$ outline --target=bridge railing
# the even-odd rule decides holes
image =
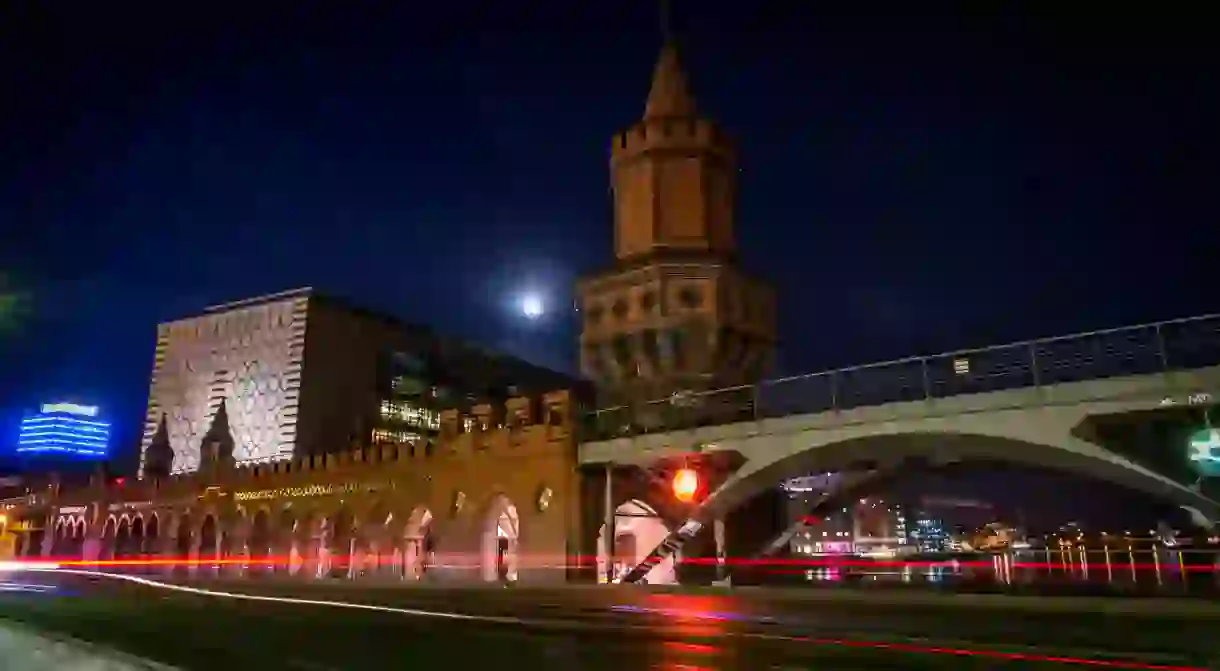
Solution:
[[[1220,314],[1118,328],[903,359],[764,381],[757,384],[681,394],[636,405],[599,409],[589,414],[586,437],[595,440],[727,423],[864,407],[896,402],[939,399],[952,396],[1206,367],[1220,364]]]

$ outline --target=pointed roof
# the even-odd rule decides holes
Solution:
[[[663,46],[654,71],[650,92],[647,100],[644,119],[671,117],[693,117],[696,112],[695,102],[690,92],[685,74],[680,63],[677,45],[670,39]]]
[[[234,442],[230,430],[225,400],[222,398],[219,406],[213,418],[208,430],[201,441],[205,444],[211,442],[216,442],[221,444],[225,448],[226,452],[231,452]]]

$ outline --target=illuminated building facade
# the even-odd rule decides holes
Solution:
[[[61,402],[42,405],[38,413],[24,418],[21,424],[16,452],[24,456],[52,456],[104,460],[108,455],[110,436],[110,423],[101,416],[98,407]]]
[[[238,464],[267,463],[365,445],[417,442],[438,435],[440,408],[466,406],[478,401],[569,386],[571,381],[557,373],[440,337],[429,330],[355,307],[307,288],[210,307],[201,315],[159,325],[141,455],[141,465],[164,417],[175,473],[191,472],[199,468],[201,442],[222,407],[234,442],[234,457]]]
[[[468,411],[442,410],[436,439],[423,445],[383,444],[324,452],[266,464],[237,464],[223,411],[208,427],[200,444],[201,466],[193,472],[170,474],[168,433],[163,422],[153,436],[144,477],[130,480],[97,474],[87,485],[69,487],[56,480],[27,484],[0,501],[0,509],[17,532],[16,555],[90,561],[161,559],[165,572],[182,577],[276,575],[304,580],[339,577],[356,580],[453,583],[492,582],[556,583],[576,578],[585,567],[562,560],[593,541],[592,529],[581,525],[581,480],[576,470],[576,409],[567,390],[530,397],[513,397],[501,404],[478,404]],[[502,426],[486,421],[496,416],[506,418]]]
[[[930,516],[925,512],[920,512],[916,516],[913,524],[908,526],[909,543],[920,552],[943,552],[948,550],[950,545],[950,536],[942,520]]]

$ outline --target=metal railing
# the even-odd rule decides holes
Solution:
[[[961,395],[1207,367],[1220,364],[1220,313],[1202,316],[1021,342],[998,346],[901,359],[766,381],[750,385],[681,394],[640,404],[595,410],[587,416],[586,440],[595,440],[736,422],[879,405],[895,402],[929,400]]]

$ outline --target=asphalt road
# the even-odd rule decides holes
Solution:
[[[47,573],[8,576],[10,581],[48,585],[55,590],[0,591],[0,617],[121,649],[184,669],[242,671],[353,671],[405,667],[412,664],[443,664],[451,668],[490,664],[540,669],[866,669],[1070,668],[1069,658],[1110,661],[1109,668],[1209,668],[1220,650],[1214,635],[1220,615],[1203,613],[1114,613],[1092,604],[1076,609],[982,607],[974,604],[881,603],[873,600],[787,599],[762,591],[696,594],[667,594],[631,588],[567,589],[450,589],[354,587],[350,583],[333,585],[260,584],[251,582],[193,584],[197,588],[256,596],[303,600],[289,603],[196,594],[111,579]]]

